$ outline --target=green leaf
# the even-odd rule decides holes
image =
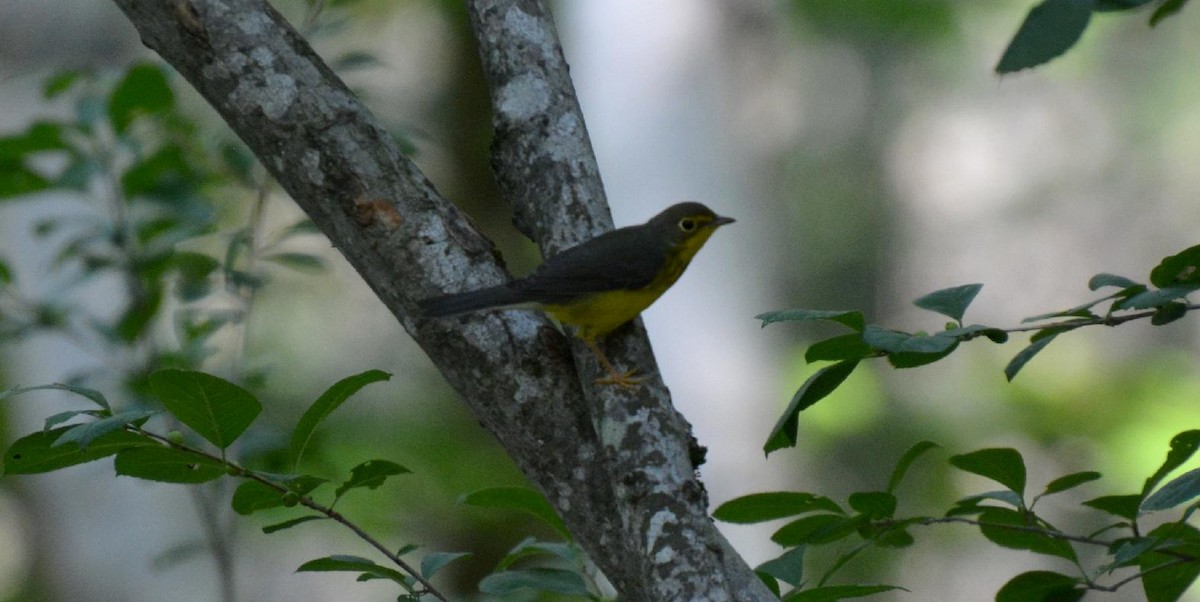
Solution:
[[[484,593],[498,596],[502,596],[515,593],[521,590],[531,589],[537,591],[570,595],[587,596],[590,592],[582,576],[575,572],[561,569],[547,568],[530,568],[526,569],[497,572],[487,576],[479,582],[479,590]]]
[[[11,284],[13,281],[13,276],[12,271],[7,262],[0,260],[0,287]]]
[[[1177,299],[1183,298],[1200,288],[1200,284],[1186,284],[1144,291],[1122,299],[1113,304],[1113,310],[1146,309],[1157,308]]]
[[[1123,289],[1140,286],[1140,284],[1128,278],[1122,276],[1105,273],[1100,273],[1093,276],[1088,283],[1088,289],[1094,291],[1100,288],[1108,286],[1114,286]]]
[[[1150,280],[1153,285],[1161,289],[1181,285],[1200,284],[1200,245],[1195,245],[1176,254],[1165,258],[1151,271]]]
[[[372,383],[390,379],[391,374],[378,370],[371,370],[341,379],[326,390],[305,412],[300,419],[292,435],[289,447],[289,462],[293,467],[297,467],[318,426],[326,418],[352,395],[367,385]]]
[[[51,185],[49,181],[41,175],[18,162],[0,157],[0,199],[20,197],[48,189]]]
[[[185,150],[179,144],[170,144],[159,149],[148,157],[130,166],[121,176],[121,185],[126,196],[130,198],[143,196],[148,198],[169,199],[179,198],[192,188],[202,177],[192,165]]]
[[[863,341],[861,333],[850,333],[826,339],[813,344],[805,351],[805,360],[810,363],[818,361],[833,361],[856,360],[868,357],[873,353],[872,348]]]
[[[137,447],[119,452],[114,460],[117,475],[134,477],[154,481],[176,483],[200,483],[214,480],[227,474],[226,466],[216,459],[160,445]]]
[[[269,534],[280,531],[308,522],[319,520],[327,520],[327,517],[319,515],[308,515],[266,526],[261,529],[264,534]]]
[[[178,287],[180,296],[186,301],[197,300],[208,294],[212,284],[210,276],[221,266],[216,259],[202,253],[176,251],[171,258],[171,263],[181,278]]]
[[[914,461],[926,452],[932,449],[940,447],[938,444],[928,441],[921,441],[911,447],[902,455],[894,469],[887,485],[886,491],[893,494],[909,468]]]
[[[775,322],[821,320],[833,321],[844,325],[856,331],[861,332],[865,325],[865,319],[862,313],[856,310],[844,311],[826,310],[793,309],[768,312],[757,315],[755,319],[762,320],[762,327]]]
[[[144,420],[159,412],[155,410],[134,410],[124,412],[108,417],[71,426],[53,445],[58,446],[70,443],[76,443],[81,450],[86,450],[92,441],[108,433],[123,429],[128,424]]]
[[[1145,481],[1141,494],[1144,499],[1158,484],[1165,476],[1190,459],[1200,446],[1200,430],[1188,430],[1175,435],[1170,442],[1171,447],[1163,464],[1158,468],[1154,474]]]
[[[1023,367],[1036,355],[1054,340],[1058,336],[1058,332],[1043,337],[1033,342],[1017,354],[1009,363],[1004,370],[1007,380],[1011,382]]]
[[[336,72],[342,75],[345,71],[369,67],[374,67],[382,65],[377,57],[371,53],[359,51],[352,51],[340,55],[330,62],[329,66]]]
[[[421,576],[427,579],[431,578],[441,569],[448,564],[458,559],[471,556],[471,553],[461,552],[436,552],[425,555],[421,560],[420,565],[420,572]]]
[[[1007,342],[1008,338],[1008,333],[1003,330],[998,328],[976,324],[969,326],[948,329],[938,334],[942,336],[947,336],[952,337],[960,341],[967,341],[982,336],[987,338],[993,342],[999,344]]]
[[[368,559],[351,555],[333,555],[306,562],[297,568],[297,572],[360,572],[364,574],[358,579],[364,581],[363,577],[387,579],[407,586],[412,584],[413,579],[393,569],[379,565]]]
[[[1023,459],[1017,450],[1009,448],[990,448],[950,457],[949,461],[954,467],[997,481],[1023,498],[1026,482],[1026,470]]]
[[[760,565],[755,570],[769,575],[794,587],[799,587],[803,581],[804,555],[806,550],[806,546],[799,546],[788,550],[778,557]]]
[[[1142,513],[1146,513],[1164,510],[1192,500],[1200,495],[1200,469],[1193,469],[1172,480],[1142,502],[1140,509]]]
[[[1050,482],[1042,493],[1038,497],[1054,494],[1069,490],[1089,482],[1097,480],[1102,477],[1101,473],[1093,471],[1083,471],[1069,474],[1056,479]]]
[[[111,412],[111,406],[103,394],[96,390],[84,387],[57,383],[52,384],[22,387],[16,387],[8,390],[0,394],[0,401],[12,397],[33,391],[42,390],[57,390],[66,391],[86,398],[105,410]]]
[[[784,547],[793,547],[805,544],[824,544],[836,541],[854,533],[862,520],[837,514],[817,514],[800,518],[785,525],[779,529],[771,536],[771,540]]]
[[[997,593],[995,598],[995,602],[1075,602],[1083,598],[1087,590],[1076,587],[1080,584],[1079,579],[1051,571],[1028,571],[1009,580]]]
[[[43,85],[42,91],[43,99],[47,100],[51,100],[58,96],[70,88],[85,72],[74,69],[64,69],[53,74],[47,79]]]
[[[1167,0],[1158,7],[1154,11],[1149,22],[1150,26],[1154,27],[1164,19],[1179,12],[1189,0]]]
[[[1130,520],[1136,519],[1141,501],[1142,496],[1135,494],[1129,495],[1116,495],[1104,496],[1083,502],[1082,504],[1113,515]]]
[[[889,492],[856,492],[849,495],[848,502],[851,508],[873,520],[890,518],[894,515],[897,505],[897,498]]]
[[[874,325],[868,325],[863,332],[863,341],[872,347],[888,353],[888,362],[896,368],[910,368],[928,364],[943,358],[956,349],[959,343],[957,338],[940,333],[934,335],[912,334],[887,329]]]
[[[1163,524],[1151,531],[1149,535],[1165,541],[1175,540],[1182,542],[1177,545],[1165,546],[1154,551],[1142,554],[1138,558],[1138,565],[1142,572],[1142,584],[1147,602],[1174,602],[1182,597],[1200,575],[1200,563],[1195,562],[1195,558],[1200,557],[1200,531],[1190,525],[1179,522]],[[1183,555],[1193,560],[1184,561],[1177,556],[1162,553],[1168,551]]]
[[[261,411],[261,405],[253,395],[240,387],[221,378],[200,372],[171,369],[155,371],[150,377],[150,385],[167,410],[178,419],[212,444],[223,450],[233,443],[245,430]]]
[[[248,515],[258,511],[282,506],[282,492],[258,481],[244,481],[235,491],[231,503],[232,508],[239,514]]]
[[[784,598],[784,602],[834,602],[845,599],[866,597],[889,591],[899,590],[908,591],[898,586],[882,585],[836,585],[813,588],[791,593]]]
[[[923,296],[914,301],[915,306],[947,316],[961,324],[963,316],[966,310],[984,285],[976,283],[938,290]]]
[[[1050,535],[1057,532],[1043,522],[1039,521],[1030,513],[1012,509],[991,507],[984,510],[978,517],[981,533],[989,540],[1001,546],[1013,549],[1027,550],[1043,554],[1055,556],[1075,561],[1077,557],[1072,546],[1066,540]]]
[[[549,525],[565,539],[570,540],[570,534],[566,526],[555,511],[541,494],[531,489],[519,487],[492,487],[478,490],[460,497],[458,503],[476,507],[497,508],[522,511],[530,514],[540,519]]]
[[[1188,311],[1187,304],[1176,301],[1172,301],[1161,306],[1151,317],[1151,324],[1157,326],[1165,325],[1175,321],[1185,316]]]
[[[174,103],[174,96],[166,80],[165,74],[161,68],[148,64],[141,64],[131,68],[112,92],[108,104],[108,115],[115,131],[120,134],[124,133],[132,121],[139,115],[159,113],[172,107]]]
[[[1023,500],[1021,496],[1014,492],[1008,489],[1004,490],[992,491],[965,497],[955,503],[961,507],[977,506],[979,502],[986,500],[995,500],[1012,506],[1015,508],[1020,508],[1024,506]],[[980,506],[979,509],[987,508]]]
[[[370,460],[353,467],[350,479],[344,482],[336,489],[335,498],[339,498],[350,489],[364,487],[374,490],[384,483],[387,477],[401,474],[410,473],[408,469],[396,463],[385,460]]]
[[[738,524],[752,524],[817,511],[843,513],[842,509],[833,501],[827,497],[798,492],[766,492],[752,494],[733,499],[722,504],[713,512],[713,517],[723,522]]]
[[[551,556],[566,562],[568,566],[578,566],[579,558],[575,549],[571,544],[565,543],[539,541],[532,537],[527,537],[511,549],[505,555],[497,564],[495,571],[506,570],[523,560],[539,556]]]
[[[1045,0],[1031,9],[995,68],[997,74],[1005,74],[1040,65],[1062,54],[1077,42],[1090,21],[1094,0]]]
[[[769,455],[773,451],[786,447],[795,447],[798,435],[798,414],[832,393],[853,371],[858,364],[858,360],[848,360],[822,368],[808,378],[793,397],[785,411],[772,430],[764,446],[764,452]]]
[[[268,261],[297,270],[307,272],[319,272],[324,270],[326,266],[321,258],[312,254],[293,252],[282,252],[264,256],[262,259]]]
[[[154,441],[143,436],[122,430],[114,431],[93,440],[86,450],[81,450],[77,444],[71,443],[57,446],[53,445],[70,427],[61,427],[28,435],[17,440],[6,450],[4,458],[3,475],[44,473],[100,459],[130,448],[146,445],[156,445]]]

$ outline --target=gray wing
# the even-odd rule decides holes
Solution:
[[[532,300],[543,303],[565,302],[580,295],[616,289],[634,290],[646,287],[652,282],[661,267],[665,253],[664,245],[654,240],[643,226],[636,226],[615,230],[565,251],[548,259],[529,276],[510,285]]]

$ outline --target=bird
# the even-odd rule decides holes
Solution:
[[[423,317],[439,318],[492,309],[535,309],[574,329],[574,334],[586,344],[608,375],[594,382],[629,388],[645,382],[636,369],[619,372],[599,347],[598,340],[639,315],[677,281],[695,255],[717,229],[734,221],[697,202],[683,202],[668,207],[645,223],[612,230],[549,257],[527,276],[493,287],[432,297],[417,302]]]

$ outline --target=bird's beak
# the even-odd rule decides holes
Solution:
[[[714,227],[718,227],[729,224],[733,223],[737,220],[729,217],[720,216],[716,216],[713,221]]]

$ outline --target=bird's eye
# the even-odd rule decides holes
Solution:
[[[692,232],[696,227],[696,223],[694,219],[690,218],[684,218],[679,221],[678,226],[682,232]]]

